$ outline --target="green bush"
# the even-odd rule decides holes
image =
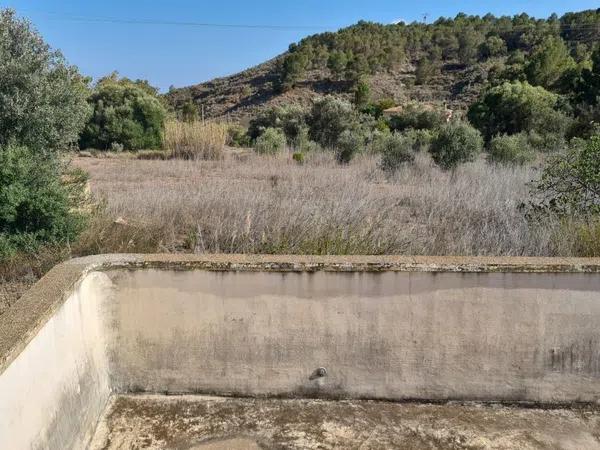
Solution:
[[[500,135],[493,138],[489,145],[488,156],[488,160],[495,163],[505,164],[522,165],[535,159],[535,153],[529,142],[528,136],[524,133],[520,133],[513,135]]]
[[[314,141],[326,148],[335,148],[339,138],[343,132],[356,127],[358,118],[351,104],[342,100],[329,96],[315,101],[308,118],[309,132],[309,137]]]
[[[283,150],[286,144],[286,138],[284,134],[280,129],[274,128],[267,128],[256,140],[255,147],[255,151],[260,154],[273,155],[278,153]]]
[[[304,159],[304,154],[301,152],[294,152],[292,156],[292,159],[296,162],[301,165],[304,163],[305,157]]]
[[[440,109],[434,109],[418,104],[409,104],[401,111],[390,118],[390,129],[396,131],[403,131],[409,129],[423,129],[432,130],[438,128],[447,122],[445,112]]]
[[[460,164],[474,160],[478,153],[480,153],[483,147],[483,141],[480,132],[467,123],[463,122],[452,122],[441,127],[436,136],[431,142],[430,153],[435,163],[445,170],[454,169]]]
[[[121,144],[126,150],[153,149],[160,148],[162,144],[166,113],[165,109],[146,81],[132,81],[125,78],[120,79],[114,74],[99,81],[90,97],[89,101],[93,108],[93,113],[81,136],[80,143],[80,148],[94,148],[104,150],[109,149],[113,143]]]
[[[46,153],[64,149],[77,142],[78,137],[90,112],[86,99],[88,95],[88,81],[82,77],[74,66],[69,66],[59,52],[53,52],[27,21],[18,19],[13,10],[0,10],[0,146],[5,146],[12,142],[16,142],[26,146],[32,150]]]
[[[380,166],[385,172],[396,172],[402,165],[414,162],[414,138],[410,136],[397,133],[385,135],[378,137],[377,149],[382,155]]]
[[[227,129],[228,136],[227,139],[227,144],[234,147],[251,147],[251,140],[247,133],[246,129],[239,125],[229,125]]]
[[[0,259],[19,251],[35,251],[42,243],[62,244],[74,241],[83,224],[83,216],[76,212],[77,201],[81,199],[85,179],[80,172],[65,175],[62,181],[60,166],[56,159],[43,156],[27,147],[10,144],[0,149]]]
[[[564,135],[570,124],[569,119],[557,109],[559,97],[539,86],[532,86],[528,83],[516,81],[493,87],[482,94],[479,100],[470,107],[468,117],[471,123],[480,130],[487,141],[498,134],[514,134],[525,131],[552,132]]]
[[[303,129],[307,128],[306,121],[306,112],[304,108],[296,105],[286,105],[267,109],[262,111],[249,122],[248,135],[254,142],[267,128],[278,128],[284,133],[289,144],[292,144],[299,136]]]
[[[336,148],[336,158],[339,163],[347,164],[359,153],[365,150],[365,136],[358,131],[351,130],[347,130],[342,132],[337,141]]]
[[[539,210],[547,210],[561,215],[570,216],[576,215],[587,216],[600,216],[600,135],[595,135],[587,141],[576,141],[572,147],[566,153],[557,155],[549,159],[540,178],[534,185],[534,197],[533,206]]]
[[[415,152],[429,151],[430,146],[433,139],[435,135],[434,131],[426,129],[409,129],[401,133],[411,140],[412,144],[412,147]]]

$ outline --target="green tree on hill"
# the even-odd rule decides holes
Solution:
[[[81,148],[109,149],[114,144],[122,145],[126,150],[131,150],[159,148],[162,144],[163,133],[166,111],[160,101],[148,88],[147,82],[141,81],[132,81],[126,78],[120,79],[114,74],[99,81],[90,97],[89,101],[93,108],[93,113],[81,136],[80,143]]]

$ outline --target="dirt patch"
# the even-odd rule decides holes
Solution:
[[[122,396],[113,400],[100,426],[91,449],[141,448],[156,449],[190,449],[229,441],[251,443],[259,448],[270,449],[281,448],[298,449],[302,448],[439,449],[600,449],[600,410],[589,408],[558,409],[522,408],[496,405],[470,404],[404,404],[370,401],[341,401],[250,399],[204,397]]]

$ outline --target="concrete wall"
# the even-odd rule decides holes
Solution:
[[[245,256],[119,255],[74,260],[56,267],[0,318],[0,449],[84,449],[111,392],[150,392],[383,398],[388,399],[451,399],[555,402],[597,402],[600,394],[600,259],[559,259]]]
[[[97,421],[108,400],[110,391],[107,364],[104,326],[101,322],[102,314],[102,302],[108,297],[106,288],[111,282],[104,273],[92,273],[76,286],[64,303],[0,376],[0,449],[84,449],[91,438]]]
[[[121,391],[228,393],[244,395],[313,395],[403,399],[452,399],[559,402],[600,400],[600,275],[577,273],[413,273],[409,272],[357,273],[277,273],[140,270],[109,272],[116,286],[116,301],[112,303],[111,373],[113,386]],[[327,369],[327,377],[308,379],[320,366]]]

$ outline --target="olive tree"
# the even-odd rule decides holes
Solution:
[[[28,21],[17,18],[14,10],[6,9],[0,12],[0,146],[5,146],[12,141],[28,147],[37,152],[50,153],[67,147],[76,142],[91,109],[86,101],[88,94],[88,80],[80,75],[76,67],[67,64],[60,52],[51,50],[39,34]]]

